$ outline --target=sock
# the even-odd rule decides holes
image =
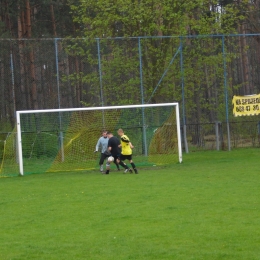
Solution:
[[[116,166],[118,170],[120,169],[119,166],[120,165],[115,162]]]
[[[131,164],[131,165],[134,170],[136,167],[133,161]]]
[[[126,169],[130,168],[124,163],[125,162],[120,161],[119,164]]]
[[[110,168],[110,164],[107,160],[106,166],[106,170],[105,174],[109,174]]]

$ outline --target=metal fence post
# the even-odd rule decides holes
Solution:
[[[187,153],[189,153],[188,145],[187,140],[187,133],[186,122],[185,105],[185,98],[184,81],[184,74],[183,57],[183,46],[182,37],[180,37],[180,59],[181,75],[181,79],[182,97],[182,105],[183,123],[183,139],[186,154]]]
[[[140,83],[141,99],[141,103],[144,104],[144,97],[143,80],[142,63],[142,54],[141,43],[141,39],[142,38],[138,37],[138,43],[139,55],[139,59],[140,77]],[[148,154],[147,145],[146,128],[145,117],[144,108],[142,108],[142,124],[143,136],[144,154],[146,157]]]
[[[61,106],[60,89],[59,71],[59,55],[58,44],[58,40],[56,37],[54,40],[55,48],[55,52],[56,70],[56,75],[58,100],[58,107],[60,110]],[[64,157],[64,149],[63,140],[62,123],[62,116],[60,112],[59,113],[59,126],[60,130],[59,135],[59,142],[61,153],[61,161],[63,162],[65,158]]]
[[[100,88],[100,97],[101,105],[103,108],[104,104],[103,87],[102,80],[102,67],[101,62],[100,45],[100,40],[101,39],[97,38],[97,43],[98,59],[99,76]],[[104,111],[102,111],[102,120],[103,128],[105,128],[105,122]]]
[[[227,133],[228,148],[229,152],[231,149],[230,140],[230,136],[229,119],[229,115],[228,98],[228,94],[227,77],[227,72],[226,61],[225,44],[225,39],[223,34],[222,37],[222,50],[223,60],[224,78],[224,85],[225,99],[226,115]]]
[[[216,150],[219,151],[220,149],[219,138],[220,140],[219,136],[220,132],[219,134],[219,128],[220,122],[218,121],[215,122],[215,127],[216,141]]]
[[[60,89],[59,74],[59,64],[58,55],[59,57],[58,50],[58,42],[57,44],[58,39],[56,38],[54,39],[55,47],[55,53],[56,69],[56,78],[57,86],[58,102],[58,106],[59,110],[61,108],[60,93]]]
[[[11,51],[10,58],[11,72],[12,88],[13,104],[13,110],[14,108],[13,114],[14,112],[14,117],[16,117],[16,101],[15,88],[14,73],[13,55]]]
[[[104,104],[103,90],[102,79],[102,70],[101,61],[100,46],[100,40],[101,39],[97,38],[97,44],[98,56],[98,60],[99,74],[100,90],[100,95],[101,105],[103,108]]]
[[[10,58],[11,75],[12,83],[12,88],[13,104],[13,110],[14,116],[16,119],[16,101],[15,88],[14,71],[13,55],[11,51]],[[16,137],[16,162],[19,163],[18,144],[17,146],[18,142]]]

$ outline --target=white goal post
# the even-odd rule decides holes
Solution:
[[[176,101],[175,103],[165,103],[153,104],[129,105],[117,106],[95,107],[74,108],[56,109],[31,110],[16,111],[17,127],[17,141],[18,151],[19,171],[20,175],[24,175],[23,149],[22,138],[22,132],[23,134],[21,123],[21,116],[25,114],[31,114],[54,113],[73,112],[94,111],[101,111],[100,113],[104,111],[109,110],[132,109],[132,108],[141,109],[144,111],[144,109],[149,108],[162,107],[160,108],[167,107],[175,107],[176,125],[177,138],[178,148],[178,160],[181,164],[182,160],[182,154],[181,135],[180,122],[179,109],[179,105]],[[144,143],[144,155],[147,155],[147,145],[148,144]],[[143,130],[145,133],[145,125],[143,125]],[[142,111],[143,116],[145,115]]]

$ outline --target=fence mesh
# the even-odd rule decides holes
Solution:
[[[131,104],[179,102],[181,110],[182,129],[187,129],[183,133],[187,138],[187,145],[189,150],[205,149],[227,149],[229,141],[232,148],[259,146],[259,116],[254,116],[235,118],[232,113],[232,95],[248,95],[260,93],[260,77],[258,72],[260,65],[260,50],[259,45],[260,34],[249,35],[225,35],[174,37],[147,37],[96,39],[60,39],[22,40],[4,39],[0,40],[0,152],[0,157],[3,157],[4,142],[15,125],[15,110],[66,108],[89,106],[102,106]]]

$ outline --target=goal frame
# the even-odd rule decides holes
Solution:
[[[182,161],[182,150],[181,135],[180,122],[179,107],[179,103],[177,102],[173,102],[175,103],[167,103],[149,104],[131,105],[113,106],[95,107],[73,108],[53,109],[31,110],[26,110],[16,111],[16,115],[17,135],[18,157],[19,167],[19,173],[22,177],[24,174],[23,161],[22,140],[21,123],[20,118],[21,114],[26,114],[45,113],[70,112],[85,111],[102,110],[132,108],[143,108],[160,107],[171,106],[175,107],[176,117],[177,136],[178,142],[178,153],[179,163],[183,162]]]

